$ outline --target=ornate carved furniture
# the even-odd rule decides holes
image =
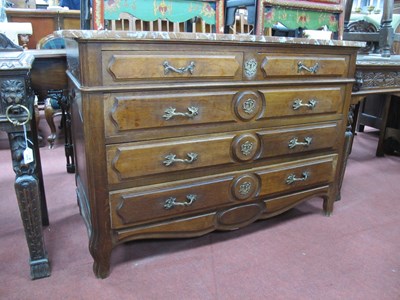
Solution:
[[[264,34],[266,28],[272,28],[277,22],[282,23],[287,29],[295,30],[299,28],[315,30],[325,26],[331,31],[335,33],[335,39],[341,39],[343,31],[343,12],[344,12],[342,0],[300,0],[302,1],[290,0],[285,1],[277,0],[258,0],[257,25],[256,24],[257,34]]]
[[[398,77],[400,64],[400,59],[398,55],[392,55],[393,42],[399,40],[400,35],[394,33],[394,29],[392,25],[393,13],[393,0],[383,0],[383,11],[381,17],[380,27],[376,31],[359,27],[350,22],[350,18],[353,1],[349,0],[346,3],[344,39],[367,41],[369,46],[362,52],[380,52],[380,55],[359,55],[357,62],[357,75],[361,83],[359,92],[354,93],[353,102],[356,106],[355,113],[362,123],[381,129],[376,155],[379,156],[384,156],[384,144],[387,128],[387,121],[390,107],[392,100],[392,95],[396,95],[399,91],[400,82]],[[377,110],[371,115],[365,114],[365,105],[368,103],[363,103],[367,96],[367,102],[374,101],[374,107],[377,103],[381,113],[379,117]],[[356,121],[352,125],[353,132],[355,131]],[[396,27],[399,22],[398,18],[395,23]],[[361,32],[363,30],[368,32]]]
[[[399,41],[400,39],[400,35],[394,33],[394,30],[392,26],[393,6],[394,0],[383,0],[383,8],[381,20],[381,25],[378,32],[354,32],[350,31],[348,27],[350,23],[350,17],[353,4],[353,0],[346,1],[346,6],[344,20],[345,31],[344,32],[343,39],[348,40],[352,40],[370,42],[375,42],[379,43],[379,47],[381,50],[381,55],[384,57],[390,57],[393,43],[394,40]]]
[[[48,90],[48,97],[45,101],[45,116],[46,120],[50,127],[51,133],[49,137],[48,136],[49,147],[53,148],[56,137],[56,130],[54,120],[55,116],[61,116],[60,129],[64,129],[64,143],[66,160],[67,162],[66,167],[68,173],[75,173],[75,168],[74,157],[72,140],[71,127],[71,123],[70,106],[66,88],[59,90]]]
[[[392,96],[400,96],[400,57],[397,55],[393,55],[388,58],[383,58],[379,56],[365,55],[359,55],[357,59],[357,67],[356,76],[360,84],[355,87],[359,87],[353,93],[352,104],[357,105],[365,99],[366,96],[379,95],[383,96],[385,100],[382,113],[382,122],[376,154],[378,156],[384,156],[384,144],[387,134],[388,129],[387,124],[389,109],[392,101]],[[353,125],[353,132],[355,131],[356,119]],[[358,115],[357,110],[354,115]]]
[[[34,57],[26,52],[20,47],[14,44],[4,35],[0,34],[0,129],[7,132],[9,138],[13,168],[16,174],[15,185],[16,194],[30,254],[30,270],[31,278],[35,279],[50,276],[50,267],[42,233],[42,225],[49,225],[40,161],[40,156],[38,148],[37,133],[34,120],[33,108],[34,104],[34,95],[30,83],[30,71]]]
[[[312,197],[322,197],[324,211],[329,216],[339,193],[339,176],[342,172],[344,137],[355,69],[356,52],[361,43],[334,41],[318,41],[269,37],[178,33],[90,31],[64,31],[59,34],[66,38],[71,99],[71,108],[76,164],[76,180],[79,205],[89,233],[89,249],[94,259],[94,274],[104,279],[109,273],[111,251],[117,245],[126,241],[147,238],[171,238],[197,236],[216,230],[235,230],[259,219],[277,215]]]

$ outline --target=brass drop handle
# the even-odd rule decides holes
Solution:
[[[296,138],[292,138],[289,142],[288,147],[291,149],[295,148],[297,146],[304,146],[306,147],[310,145],[312,141],[312,138],[310,137],[306,137],[304,138],[304,142],[298,142],[298,138],[294,137]]]
[[[293,184],[295,182],[300,181],[304,181],[308,179],[309,177],[309,173],[307,172],[303,172],[301,177],[299,178],[295,176],[297,175],[292,174],[288,176],[286,180],[286,184]]]
[[[186,202],[176,202],[177,199],[174,197],[170,197],[165,201],[164,206],[165,209],[171,209],[177,206],[189,206],[193,204],[197,199],[197,195],[193,194],[189,194],[185,196],[187,200]]]
[[[15,126],[20,126],[24,125],[29,122],[30,118],[31,120],[31,115],[29,110],[26,106],[19,104],[14,104],[16,105],[12,105],[8,106],[5,113],[7,120]],[[22,122],[17,121],[19,120],[11,119],[10,114],[10,110],[16,110],[20,108],[22,108],[27,114],[26,119]]]
[[[164,165],[168,167],[169,166],[176,162],[180,162],[190,164],[197,160],[198,156],[198,154],[193,152],[189,152],[191,153],[187,153],[187,155],[188,159],[182,159],[176,158],[176,155],[171,153],[166,156],[165,155],[165,160],[163,161]]]
[[[188,74],[193,74],[195,66],[195,64],[192,60],[188,66],[179,68],[176,68],[170,65],[168,61],[164,61],[163,64],[164,70],[164,74],[166,75],[170,73],[171,71],[179,74],[190,73]]]
[[[297,65],[298,65],[298,73],[299,73],[303,70],[307,71],[308,72],[314,74],[316,74],[319,69],[319,63],[317,63],[313,66],[312,67],[308,67],[305,65],[300,61],[299,61]]]
[[[315,108],[317,104],[317,100],[313,99],[309,100],[308,103],[302,103],[303,100],[299,99],[295,99],[293,103],[292,108],[295,110],[299,109],[301,107],[308,107],[309,109],[313,109]]]
[[[164,112],[163,118],[167,120],[169,120],[175,117],[176,116],[182,116],[190,118],[192,118],[198,115],[199,113],[199,108],[194,106],[192,106],[187,108],[188,112],[183,112],[185,113],[180,112],[176,112],[176,108],[172,107],[167,108]]]

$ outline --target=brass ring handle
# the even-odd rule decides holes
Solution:
[[[169,166],[176,162],[180,162],[190,164],[197,160],[198,156],[198,154],[193,152],[189,152],[191,153],[187,153],[187,155],[188,159],[182,159],[176,158],[176,155],[171,153],[166,156],[165,157],[166,160],[163,161],[164,165],[168,167]]]
[[[17,105],[12,105],[8,106],[5,113],[7,120],[15,126],[21,126],[26,124],[30,120],[31,116],[29,109],[25,106],[20,104],[15,104]],[[16,109],[21,108],[26,111],[27,115],[27,117],[25,121],[23,122],[22,123],[17,120],[12,120],[9,115],[9,112],[11,108]]]
[[[308,107],[309,109],[313,109],[315,108],[317,104],[317,100],[313,99],[309,100],[308,103],[302,103],[302,100],[300,99],[295,99],[293,103],[292,108],[295,110],[299,109],[301,107]]]
[[[165,120],[169,120],[172,118],[176,116],[182,116],[190,118],[192,118],[198,115],[199,113],[199,108],[197,107],[192,106],[187,108],[188,112],[183,113],[181,112],[176,112],[176,108],[172,107],[167,108],[164,112],[163,118],[167,119]]]
[[[188,201],[184,202],[176,202],[177,199],[173,197],[170,197],[165,201],[164,206],[165,209],[171,209],[177,206],[189,206],[193,204],[197,199],[197,195],[193,194],[189,194],[185,196]]]
[[[308,179],[309,177],[309,173],[307,172],[303,172],[302,175],[302,177],[298,178],[297,179],[296,175],[292,174],[288,176],[286,180],[286,184],[293,184],[295,182],[300,181],[304,181]]]
[[[297,146],[306,146],[306,147],[310,145],[312,141],[312,138],[310,137],[306,137],[304,138],[304,142],[298,142],[298,138],[294,137],[296,138],[293,138],[289,141],[288,146],[291,149],[296,147]]]
[[[308,73],[316,74],[319,69],[319,63],[317,63],[312,67],[308,67],[305,65],[300,61],[299,61],[297,65],[298,65],[298,73],[302,71],[303,70],[310,72]]]
[[[183,74],[187,72],[190,74],[193,74],[195,66],[195,64],[193,61],[186,67],[176,68],[170,65],[168,61],[164,61],[163,64],[164,70],[164,74],[166,75],[171,71],[179,74]]]

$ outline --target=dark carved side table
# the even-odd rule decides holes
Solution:
[[[45,247],[42,231],[42,225],[49,225],[46,205],[37,136],[37,130],[34,120],[34,95],[30,83],[30,71],[34,57],[24,52],[22,47],[15,45],[4,35],[0,34],[0,130],[6,131],[9,139],[13,168],[16,175],[15,184],[15,190],[27,241],[30,257],[30,272],[32,280],[50,276],[50,266]]]

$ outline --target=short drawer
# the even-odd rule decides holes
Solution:
[[[223,206],[236,205],[249,201],[260,199],[273,195],[292,192],[331,183],[335,175],[336,155],[331,155],[308,160],[304,160],[254,169],[248,172],[234,173],[194,180],[169,183],[168,184],[111,192],[109,198],[111,210],[112,228],[116,229],[150,222],[154,222],[188,215],[204,211],[211,211]]]
[[[313,76],[336,77],[343,77],[347,76],[347,67],[349,63],[347,56],[340,56],[308,55],[281,55],[281,56],[265,53],[259,53],[259,58],[261,71],[264,78],[279,77],[298,77]]]
[[[197,52],[193,51],[189,52],[177,51],[173,52],[161,51],[102,51],[103,66],[108,66],[103,72],[104,84],[111,84],[131,81],[156,80],[172,80],[176,81],[183,80],[211,80],[215,79],[222,80],[240,80],[242,75],[242,70],[243,52],[226,52],[218,54],[214,52]]]
[[[169,91],[163,94],[159,93],[146,93],[106,94],[105,99],[105,107],[104,112],[106,137],[116,137],[133,130],[152,131],[152,138],[161,137],[163,133],[180,127],[191,133],[191,127],[215,127],[215,124],[234,124],[238,127],[246,128],[247,123],[268,121],[274,118],[285,117],[294,117],[298,116],[338,114],[342,111],[344,92],[344,86],[312,87],[291,86],[286,88],[235,90],[200,91],[196,92]],[[188,135],[181,131],[180,131],[180,135]]]
[[[180,171],[189,171],[195,169],[248,162],[279,156],[301,153],[324,149],[336,149],[338,144],[338,123],[317,124],[310,126],[290,128],[280,128],[272,130],[249,131],[241,133],[231,133],[227,134],[198,136],[192,138],[170,139],[153,142],[147,142],[127,143],[107,146],[107,155],[108,177],[109,183],[113,184],[136,179],[145,176]]]
[[[282,89],[265,89],[259,91],[265,99],[266,107],[264,113],[261,118],[289,117],[294,116],[299,116],[323,114],[336,114],[341,112],[343,108],[344,88],[339,86],[335,87],[307,88],[289,87]]]

